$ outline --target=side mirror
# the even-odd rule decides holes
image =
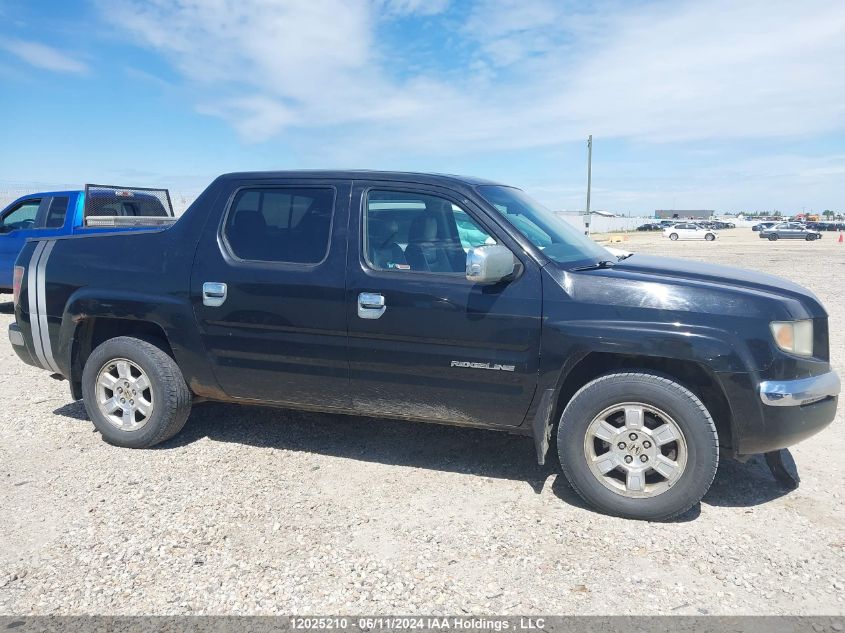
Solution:
[[[486,245],[473,248],[467,253],[466,262],[466,278],[470,281],[481,284],[492,284],[498,282],[514,273],[515,267],[514,257],[509,249],[501,245]]]

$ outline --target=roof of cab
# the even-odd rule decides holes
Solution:
[[[258,180],[280,178],[326,179],[359,180],[370,180],[408,182],[424,184],[433,184],[458,183],[470,186],[483,185],[501,185],[501,183],[474,177],[447,174],[389,171],[361,170],[294,170],[290,171],[236,172],[221,175],[219,179],[232,180]]]
[[[80,190],[66,190],[62,191],[45,191],[33,192],[22,196],[17,199],[19,200],[25,198],[39,198],[49,196],[71,195],[76,194],[80,194],[83,192]]]

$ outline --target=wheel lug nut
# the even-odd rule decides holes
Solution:
[[[136,390],[133,389],[132,392],[133,395],[136,395],[137,394]]]
[[[624,450],[626,447],[626,446],[625,442],[619,442],[618,445],[617,445],[620,450]]]
[[[127,381],[125,381],[124,384],[125,387],[129,387],[129,382]]]
[[[643,443],[643,447],[646,448],[650,448],[652,445],[650,441],[646,440]]]
[[[125,399],[123,398],[120,399],[121,404],[125,404]]]
[[[644,463],[648,461],[648,456],[646,455],[641,455],[640,460]]]
[[[630,433],[629,435],[629,439],[633,441],[635,441],[638,437],[636,433]]]
[[[624,459],[624,460],[626,463],[630,463],[633,461],[633,457],[630,455],[626,455]]]
[[[134,400],[130,400],[130,405],[134,406]],[[645,457],[644,455],[643,457]]]
[[[124,390],[120,387],[118,387],[117,391],[119,392],[117,393],[122,393],[123,391]]]

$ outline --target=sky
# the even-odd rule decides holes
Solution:
[[[586,137],[593,134],[592,208],[646,215],[659,208],[755,211],[845,210],[845,2],[838,0],[576,1],[558,0],[0,0],[0,187],[94,182],[200,191],[218,174],[233,171],[309,168],[348,168],[429,171],[480,176],[520,187],[553,209],[583,210],[586,196]]]

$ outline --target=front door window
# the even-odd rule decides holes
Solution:
[[[0,233],[9,233],[13,231],[19,230],[36,228],[36,221],[40,204],[40,200],[27,200],[5,214],[0,221]]]

